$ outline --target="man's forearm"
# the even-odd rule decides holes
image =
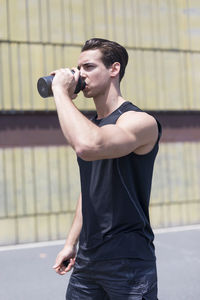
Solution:
[[[77,245],[78,241],[82,226],[82,200],[81,193],[77,204],[77,206],[76,211],[72,225],[67,238],[65,245],[66,247],[71,246],[75,247]]]
[[[84,145],[91,144],[96,139],[99,128],[84,116],[76,107],[73,103],[72,100],[68,99],[68,96],[60,90],[54,90],[54,97],[57,109],[57,111],[61,127],[64,135],[74,150],[78,153],[80,148]]]

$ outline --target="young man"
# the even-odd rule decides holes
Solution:
[[[154,161],[158,150],[158,143],[161,131],[160,125],[154,118],[122,98],[120,90],[120,82],[124,74],[128,59],[127,51],[120,45],[114,42],[102,39],[95,38],[86,42],[82,49],[78,62],[78,69],[74,68],[75,75],[68,69],[62,69],[51,73],[55,75],[52,86],[59,119],[63,133],[71,146],[77,154],[81,180],[81,191],[74,220],[63,249],[57,256],[54,268],[58,274],[62,275],[74,268],[67,290],[66,299],[71,300],[102,300],[106,299],[119,300],[157,300],[157,283],[156,266],[153,240],[154,236],[150,225],[148,208],[149,202]],[[74,92],[79,76],[87,83],[83,93],[86,98],[93,98],[97,113],[93,120],[88,120],[76,107],[72,101],[75,97]],[[62,262],[68,259],[69,263],[66,268]],[[76,256],[76,246],[79,240],[79,247],[78,253]]]

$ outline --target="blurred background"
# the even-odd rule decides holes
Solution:
[[[75,155],[68,145],[61,132],[53,98],[44,99],[39,96],[36,85],[39,77],[49,74],[53,69],[76,66],[81,47],[86,40],[93,37],[99,37],[114,40],[125,46],[129,54],[129,62],[125,77],[122,82],[122,95],[128,100],[158,118],[163,127],[163,134],[160,145],[160,150],[155,166],[150,210],[152,227],[156,228],[200,223],[200,74],[200,0],[54,0],[0,0],[0,245],[8,245],[44,241],[64,239],[71,224],[78,196],[80,191],[78,169]],[[81,92],[74,104],[87,116],[93,113],[94,107],[91,99],[84,99]]]

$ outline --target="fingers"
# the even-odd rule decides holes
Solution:
[[[62,264],[61,264],[57,266],[53,266],[53,268],[57,274],[62,275],[66,274],[69,270],[69,266],[66,267]]]
[[[74,67],[71,69],[74,73],[73,74],[76,82],[78,82],[78,81],[80,74],[80,70],[78,70],[78,69]]]
[[[56,74],[56,70],[52,71],[51,71],[49,75],[55,75]]]
[[[71,71],[69,70],[71,69],[66,68],[62,68],[60,69],[59,69],[51,71],[50,75],[54,75],[61,74],[66,75],[67,74],[72,75]]]
[[[55,268],[54,268],[57,274],[62,275],[64,275],[71,270],[74,265],[75,264],[69,263],[67,267],[62,264]]]
[[[71,75],[73,74],[73,75],[75,79],[75,81],[79,81],[78,80],[80,73],[80,72],[77,68],[73,67],[72,69],[67,68],[63,68],[51,71],[50,74],[51,75],[56,75],[58,73],[67,73]]]
[[[62,263],[67,259],[65,258],[57,258],[56,261],[55,266],[54,264],[53,268],[56,272],[56,273],[60,275],[64,275],[72,269],[75,263],[75,258],[71,258],[69,261],[68,265],[66,266]]]
[[[64,265],[64,269],[63,271],[61,266],[61,271],[65,272],[66,273],[70,271],[73,267],[75,263],[75,259],[70,259],[69,263],[68,263],[67,267],[65,266]]]

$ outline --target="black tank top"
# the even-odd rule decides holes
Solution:
[[[131,258],[147,260],[155,260],[154,246],[153,243],[154,236],[150,225],[149,216],[149,205],[152,177],[154,161],[158,150],[158,144],[161,133],[161,126],[157,120],[159,132],[157,141],[154,147],[148,154],[142,155],[138,155],[133,152],[125,156],[119,158],[98,160],[94,161],[85,161],[78,157],[78,162],[80,170],[82,197],[82,202],[83,224],[80,236],[79,243],[78,257],[88,260],[101,260],[121,258]],[[100,120],[95,119],[91,120],[100,127],[109,124],[115,124],[117,120],[124,112],[131,111],[143,111],[129,102],[124,102],[121,106],[108,116]]]

